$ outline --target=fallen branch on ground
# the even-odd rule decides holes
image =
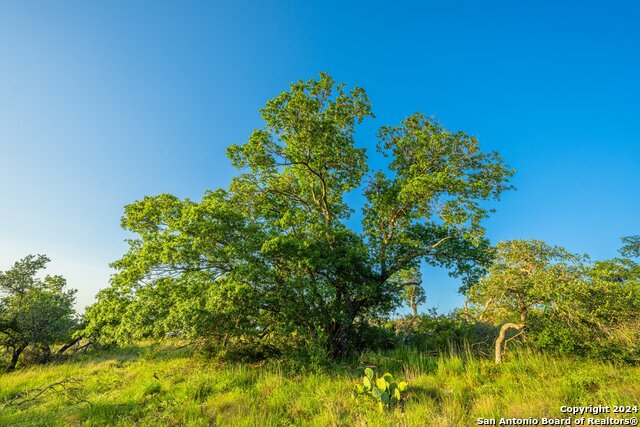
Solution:
[[[79,385],[82,383],[78,380],[70,377],[48,385],[44,387],[26,390],[19,393],[11,399],[7,401],[0,409],[0,415],[8,408],[16,408],[30,404],[37,404],[40,398],[50,393],[61,394],[76,404],[85,403],[92,404],[80,395],[83,390]]]

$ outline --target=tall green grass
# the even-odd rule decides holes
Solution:
[[[99,351],[71,359],[63,363],[31,367],[0,376],[0,406],[25,391],[42,388],[66,378],[78,380],[69,390],[46,391],[36,400],[6,407],[0,414],[0,426],[164,426],[300,426],[457,426],[476,425],[477,418],[562,416],[560,405],[632,405],[640,403],[640,368],[565,358],[556,358],[524,351],[508,353],[505,364],[498,366],[462,348],[434,357],[406,347],[386,352],[369,352],[348,363],[314,371],[297,371],[284,363],[256,364],[232,364],[208,360],[187,350],[165,346],[141,345],[106,351]],[[360,380],[364,366],[371,366],[379,372],[391,372],[396,378],[408,381],[410,386],[402,407],[390,414],[380,415],[372,402],[352,398],[353,385]]]

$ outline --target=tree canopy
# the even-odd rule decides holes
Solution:
[[[66,280],[61,276],[47,276],[42,279],[36,277],[38,271],[44,269],[50,259],[43,255],[29,255],[14,264],[12,268],[4,272],[0,272],[0,344],[11,351],[12,357],[6,370],[10,371],[14,369],[22,352],[30,345],[35,345],[47,347],[68,338],[76,324],[75,313],[73,307],[75,299],[75,290],[66,290]]]
[[[613,355],[618,358],[638,358],[637,349],[640,300],[640,268],[634,260],[625,257],[593,262],[586,256],[573,254],[562,248],[534,240],[518,240],[499,243],[495,249],[494,262],[488,270],[488,274],[470,289],[469,296],[472,311],[478,320],[519,329],[526,328],[527,334],[539,347],[570,354]],[[622,255],[631,253],[629,247],[630,238],[623,238]]]
[[[481,151],[476,138],[446,129],[433,119],[416,112],[396,126],[383,126],[378,133],[378,150],[389,160],[384,170],[370,171],[365,148],[355,143],[355,126],[373,116],[369,99],[363,89],[335,82],[327,73],[321,73],[319,78],[293,83],[288,90],[270,100],[261,111],[264,126],[253,131],[246,143],[228,147],[227,154],[238,171],[227,190],[208,191],[199,203],[165,194],[142,199],[125,207],[122,226],[137,236],[129,241],[129,251],[112,265],[116,268],[111,287],[100,292],[97,303],[86,313],[90,330],[100,330],[105,340],[122,340],[145,336],[215,337],[221,344],[259,342],[268,347],[323,342],[329,356],[340,357],[348,352],[356,324],[390,314],[401,303],[405,286],[395,278],[404,271],[417,271],[421,263],[444,267],[466,280],[467,287],[476,281],[490,261],[482,221],[491,213],[486,204],[508,189],[513,170],[494,152]],[[349,228],[354,207],[347,204],[345,194],[362,188],[365,199],[361,228]]]

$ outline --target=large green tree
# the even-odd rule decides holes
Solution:
[[[422,262],[447,267],[454,273],[472,281],[488,262],[482,220],[489,215],[485,201],[498,198],[507,188],[512,171],[495,152],[482,152],[475,137],[444,129],[435,120],[416,113],[394,127],[380,129],[378,149],[390,160],[384,170],[369,172],[365,149],[357,146],[354,139],[355,126],[373,115],[365,90],[339,84],[322,72],[319,78],[292,84],[289,90],[268,101],[261,111],[264,127],[253,131],[247,143],[228,148],[228,156],[239,171],[227,191],[208,192],[199,204],[167,195],[146,198],[126,207],[122,226],[137,234],[127,254],[116,263],[112,289],[102,291],[98,303],[88,312],[90,327],[107,330],[111,337],[126,337],[142,331],[158,337],[168,333],[218,336],[223,342],[302,337],[323,341],[331,357],[340,357],[348,350],[355,323],[390,313],[400,304],[405,286],[392,278],[401,272],[418,268]],[[363,208],[361,229],[350,229],[352,210],[344,195],[361,187],[367,202]]]
[[[14,370],[21,354],[30,345],[37,345],[47,349],[53,344],[69,338],[76,323],[76,319],[73,305],[75,298],[75,290],[66,290],[66,280],[60,276],[47,276],[42,279],[35,276],[39,270],[44,269],[49,259],[43,255],[30,255],[15,263],[11,269],[0,273],[0,344],[8,349],[11,355],[7,371]]]

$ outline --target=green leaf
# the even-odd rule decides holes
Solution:
[[[374,373],[372,369],[370,368],[366,368],[365,371],[364,370],[366,376],[371,380],[373,380]]]
[[[402,400],[401,399],[401,394],[399,389],[397,387],[393,392],[393,397],[398,401]]]
[[[382,393],[380,397],[381,401],[385,404],[388,404],[390,399],[389,400],[389,395],[386,393]]]
[[[398,386],[399,391],[404,391],[407,387],[408,386],[407,382],[402,381],[402,382],[399,383]]]
[[[383,376],[384,380],[388,383],[392,383],[393,381],[393,376],[389,373],[385,373]]]
[[[379,388],[375,387],[374,387],[372,391],[372,395],[376,398],[378,399],[382,395],[382,391]]]
[[[381,391],[385,391],[387,388],[387,382],[383,379],[385,378],[378,378],[376,381],[376,385]]]
[[[364,379],[363,380],[364,388],[367,390],[371,389],[371,383],[370,379],[366,376],[362,378]]]
[[[393,394],[395,390],[397,390],[398,385],[394,382],[388,385],[388,390],[391,395]]]

